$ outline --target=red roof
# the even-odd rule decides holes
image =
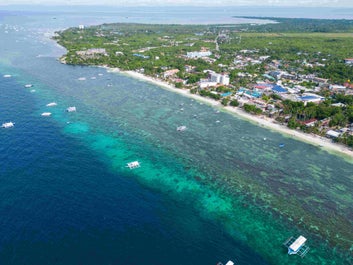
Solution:
[[[306,125],[314,122],[317,122],[317,119],[313,118],[308,120],[307,120],[302,123]]]
[[[353,89],[353,84],[347,83],[349,82],[347,82],[343,84],[346,88],[350,88]]]

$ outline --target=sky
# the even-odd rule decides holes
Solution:
[[[279,7],[284,6],[307,7],[335,7],[340,8],[353,7],[353,0],[260,0],[262,1],[256,0],[202,0],[0,0],[0,5],[15,5],[19,4],[30,5],[93,5],[128,6],[144,5],[155,6],[176,6],[180,5],[185,6],[200,6],[198,5],[207,6],[277,6]]]

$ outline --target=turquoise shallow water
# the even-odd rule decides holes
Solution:
[[[219,261],[236,260],[238,264],[352,264],[352,250],[333,248],[331,244],[345,246],[352,246],[352,161],[331,155],[317,147],[305,144],[269,131],[190,99],[122,75],[108,73],[102,68],[69,66],[60,64],[56,59],[63,51],[47,38],[53,29],[67,26],[69,19],[73,25],[82,20],[93,23],[97,18],[66,15],[45,16],[31,14],[20,18],[4,17],[1,27],[1,75],[12,73],[12,78],[1,78],[1,119],[15,121],[15,128],[1,131],[1,198],[0,212],[3,217],[1,223],[0,260],[5,264],[141,264],[215,264]],[[311,251],[304,259],[287,256],[282,242],[290,236],[304,234],[309,240]],[[143,167],[132,171],[125,167],[126,163],[138,159]],[[74,113],[65,113],[67,106],[76,106],[78,111]],[[181,133],[175,129],[180,125],[187,125],[187,130]],[[46,103],[56,101],[59,105],[48,109]],[[40,117],[45,110],[53,113],[51,117]],[[23,88],[28,82],[34,84],[32,89]],[[100,21],[108,21],[113,18],[108,16]],[[279,148],[279,144],[285,142],[285,148]]]

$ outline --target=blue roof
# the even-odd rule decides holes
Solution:
[[[273,87],[272,90],[276,92],[281,93],[287,92],[287,90],[281,86],[277,85]]]
[[[141,54],[134,53],[133,56],[140,57],[146,59],[150,58],[148,57],[150,56],[146,56]]]
[[[302,96],[304,97],[300,97],[300,99],[305,101],[306,100],[316,99],[320,97],[310,96]]]

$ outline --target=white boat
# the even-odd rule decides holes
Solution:
[[[296,254],[302,257],[302,258],[309,252],[310,248],[307,246],[305,244],[307,240],[304,236],[301,235],[297,238],[291,237],[284,242],[283,245],[285,245],[288,249],[288,254],[291,255]]]
[[[55,102],[50,102],[52,103],[48,103],[46,106],[48,107],[57,106],[57,103]]]
[[[74,106],[70,106],[72,107],[69,107],[65,110],[68,112],[76,112],[76,107]]]
[[[12,76],[8,74],[6,74],[2,76],[5,78],[10,78]]]
[[[6,122],[8,123],[3,123],[1,127],[4,128],[9,128],[14,127],[14,123],[12,122]]]
[[[37,92],[35,91],[37,90],[33,89],[29,91],[32,93]]]
[[[83,81],[87,79],[85,77],[81,77],[77,79],[80,81]]]
[[[234,265],[234,262],[230,260],[224,265]],[[223,263],[222,262],[218,262],[217,265],[223,265]]]
[[[140,167],[140,163],[137,161],[133,161],[128,163],[127,162],[127,167],[129,167],[131,169],[139,168]]]
[[[177,131],[184,131],[188,128],[185,126],[178,126],[177,129]]]
[[[51,113],[49,112],[44,112],[40,115],[43,116],[47,116],[45,117],[51,116]]]
[[[30,88],[34,86],[31,84],[27,84],[26,83],[25,88]]]

